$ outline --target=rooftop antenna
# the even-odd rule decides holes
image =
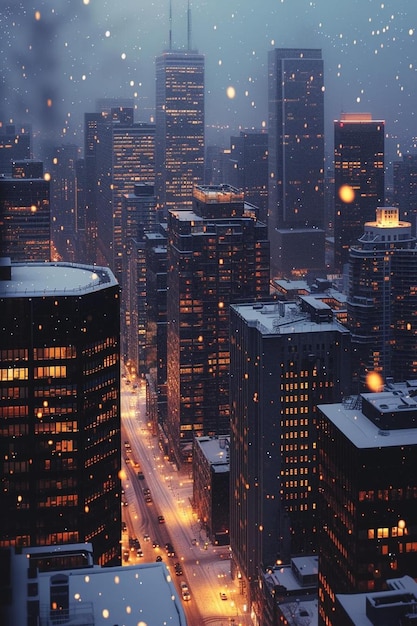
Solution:
[[[170,0],[169,5],[169,50],[172,50],[172,0]]]
[[[187,17],[187,48],[189,52],[191,48],[191,15],[190,4],[190,0],[188,0]]]

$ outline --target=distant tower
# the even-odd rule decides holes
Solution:
[[[156,194],[159,207],[163,210],[164,218],[168,213],[169,209],[192,205],[193,186],[203,183],[204,177],[204,56],[191,49],[190,10],[188,4],[188,29],[186,50],[172,50],[171,23],[169,49],[156,58],[156,141],[155,150]]]
[[[26,160],[31,158],[31,151],[32,135],[30,127],[18,127],[14,124],[6,124],[4,125],[0,123],[0,174],[11,175],[13,162],[17,160]]]
[[[230,535],[233,576],[243,580],[249,594],[261,571],[279,562],[290,563],[290,557],[299,554],[311,554],[317,551],[317,534],[321,521],[317,516],[316,504],[318,495],[316,406],[318,402],[339,400],[350,391],[350,336],[348,330],[334,318],[331,308],[310,296],[303,296],[298,304],[291,302],[244,304],[232,304],[230,315],[230,392],[231,420],[230,447],[231,503]]]
[[[27,263],[2,265],[0,287],[1,332],[0,337],[0,425],[2,504],[8,515],[0,515],[0,547],[46,545],[90,541],[100,564],[120,564],[121,513],[120,492],[120,431],[119,286],[108,268],[58,263]]]
[[[391,207],[376,209],[376,217],[374,221],[365,223],[363,236],[350,248],[349,259],[349,287],[347,303],[348,320],[347,324],[352,334],[352,343],[355,355],[354,370],[355,377],[360,384],[364,384],[367,373],[377,371],[384,377],[393,377],[398,381],[417,378],[417,324],[415,323],[417,307],[417,296],[415,286],[415,277],[417,273],[417,258],[416,239],[412,235],[410,222],[399,221],[399,210]]]
[[[416,236],[417,224],[417,154],[408,154],[403,156],[402,161],[393,161],[393,172],[394,176],[393,185],[393,205],[399,209],[403,218],[411,222],[413,229],[413,235]]]
[[[73,262],[77,260],[77,235],[78,225],[77,184],[76,167],[80,152],[79,146],[72,144],[67,144],[54,148],[51,169],[51,207],[53,231],[52,236],[54,244],[58,251],[60,258],[64,261]]]
[[[336,270],[342,273],[344,265],[348,262],[350,245],[355,245],[358,238],[362,235],[364,222],[373,220],[376,208],[383,205],[385,193],[384,170],[384,144],[385,122],[378,120],[373,120],[371,114],[365,113],[344,113],[339,120],[334,122],[335,199],[334,232],[334,261]]]
[[[376,620],[357,621],[343,620],[337,611],[336,594],[364,593],[386,589],[386,579],[407,575],[415,579],[417,575],[417,528],[415,522],[417,483],[417,408],[415,387],[403,384],[403,391],[396,389],[374,393],[366,393],[341,403],[318,406],[318,446],[320,486],[319,491],[318,513],[320,520],[318,547],[320,556],[319,567],[319,626],[339,626],[343,624],[387,624],[402,623],[384,613]],[[414,620],[410,613],[410,624]]]
[[[229,304],[233,302],[250,301],[266,297],[269,293],[269,243],[267,239],[266,226],[258,221],[251,205],[245,204],[243,193],[228,185],[216,186],[199,186],[195,188],[193,210],[170,210],[168,217],[167,235],[168,281],[167,317],[168,321],[167,342],[167,390],[168,404],[166,430],[173,454],[180,464],[189,457],[194,436],[225,434],[229,433]]]
[[[269,190],[268,231],[271,242],[271,272],[276,276],[305,274],[308,270],[323,271],[325,266],[324,199],[324,116],[323,63],[321,50],[309,49],[274,49],[269,54],[269,125],[268,129],[269,145]]]
[[[50,181],[43,178],[43,165],[41,161],[26,160],[13,162],[11,177],[0,177],[0,256],[8,256],[14,261],[51,261],[51,226],[50,203]]]
[[[228,177],[223,179],[232,185],[244,191],[246,201],[258,207],[260,221],[267,223],[268,178],[268,133],[264,130],[245,130],[240,132],[239,136],[232,136],[230,142],[230,165]]]

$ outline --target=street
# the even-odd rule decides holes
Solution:
[[[191,468],[187,467],[179,471],[163,456],[156,437],[152,436],[146,421],[145,383],[140,380],[136,389],[122,378],[121,399],[122,429],[122,472],[123,500],[122,515],[126,528],[122,537],[124,553],[128,552],[130,559],[123,564],[154,561],[160,556],[167,565],[181,597],[180,582],[186,582],[190,593],[190,600],[183,602],[189,626],[200,626],[205,623],[214,626],[250,626],[252,623],[237,584],[231,580],[229,550],[228,546],[214,546],[208,541],[192,508],[192,480],[189,474]],[[129,537],[138,539],[143,556],[137,556],[137,549],[132,547]],[[175,550],[175,557],[168,556],[164,546],[170,542]],[[181,564],[176,568],[183,571],[183,575],[176,575],[175,563]]]

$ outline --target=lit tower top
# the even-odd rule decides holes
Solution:
[[[364,226],[364,233],[359,240],[364,249],[369,249],[370,245],[384,248],[388,247],[392,247],[393,243],[396,248],[405,243],[411,243],[416,240],[412,235],[412,223],[399,220],[399,209],[392,207],[382,207],[376,209],[376,217],[375,221],[366,222]]]

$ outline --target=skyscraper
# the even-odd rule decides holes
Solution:
[[[167,232],[168,282],[167,317],[168,321],[167,344],[167,359],[168,403],[166,433],[172,447],[172,453],[180,464],[191,450],[194,436],[224,434],[229,432],[229,303],[266,298],[269,293],[269,245],[265,225],[257,221],[251,206],[245,203],[243,193],[228,185],[218,186],[197,186],[194,191],[194,210],[169,211]]]
[[[61,260],[71,262],[77,261],[77,243],[76,239],[78,227],[77,183],[76,172],[76,166],[80,152],[79,146],[72,144],[66,144],[55,148],[53,155],[51,169],[51,200],[52,226],[52,238]]]
[[[43,163],[39,161],[26,160],[13,162],[12,177],[0,177],[0,256],[9,256],[14,261],[51,261],[51,227],[50,204],[50,181],[43,178]]]
[[[292,555],[311,554],[317,550],[317,533],[320,522],[317,516],[317,449],[316,404],[324,400],[339,399],[350,390],[350,334],[334,317],[330,307],[310,296],[300,297],[300,305],[293,302],[263,302],[231,306],[230,321],[230,471],[231,479],[230,488],[231,504],[230,537],[233,576],[242,579],[249,595],[261,572],[277,563],[289,563]]]
[[[379,393],[365,393],[339,404],[319,405],[318,410],[318,447],[320,483],[318,512],[320,516],[319,607],[319,625],[336,626],[349,623],[338,618],[335,594],[370,592],[385,589],[386,579],[408,575],[415,579],[417,575],[417,528],[414,522],[417,492],[417,407],[415,386],[403,384],[403,390],[393,388]],[[388,623],[393,624],[398,620],[389,620],[389,613],[372,622],[376,624]]]
[[[120,564],[121,507],[120,498],[120,435],[119,286],[108,268],[54,263],[14,263],[1,266],[0,295],[1,320],[0,329],[0,426],[2,504],[8,515],[0,515],[0,547],[21,546],[45,546],[51,544],[92,541],[99,564]]]
[[[266,223],[267,219],[268,177],[268,133],[264,130],[246,130],[240,132],[239,136],[232,136],[230,144],[230,175],[224,179],[234,186],[243,190],[245,194],[246,201],[251,203],[259,208],[259,220]]]
[[[335,200],[334,231],[334,261],[336,270],[341,272],[349,257],[349,249],[351,245],[355,245],[357,240],[362,234],[364,223],[374,218],[376,208],[383,205],[385,194],[384,161],[384,144],[385,122],[378,120],[373,120],[370,113],[344,113],[340,120],[334,122]]]
[[[352,346],[354,350],[353,371],[359,387],[363,385],[369,372],[379,372],[384,378],[391,377],[398,381],[417,378],[417,330],[415,322],[417,307],[417,295],[415,287],[415,278],[417,270],[417,258],[416,239],[411,235],[411,223],[400,221],[398,209],[390,207],[376,209],[376,220],[364,224],[364,233],[355,246],[350,247],[349,262],[349,284],[347,304],[348,319],[347,323],[352,335]]]
[[[193,50],[175,51],[170,49],[156,58],[156,138],[155,149],[156,193],[158,204],[166,218],[170,209],[191,206],[194,186],[203,183],[204,177],[204,56]]]
[[[403,156],[402,161],[393,161],[393,196],[392,205],[399,208],[403,218],[411,222],[413,227],[413,236],[416,236],[417,218],[417,154],[408,154]]]
[[[31,145],[32,139],[30,127],[18,127],[14,124],[4,124],[0,123],[0,174],[5,174],[10,176],[12,172],[12,165],[15,160],[31,159]]]
[[[268,230],[271,243],[271,269],[274,275],[304,274],[309,270],[323,270],[325,265],[324,244],[324,107],[323,64],[321,51],[313,49],[275,49],[269,53],[268,99],[269,103],[269,119],[268,132],[269,142],[268,155],[269,167]]]

